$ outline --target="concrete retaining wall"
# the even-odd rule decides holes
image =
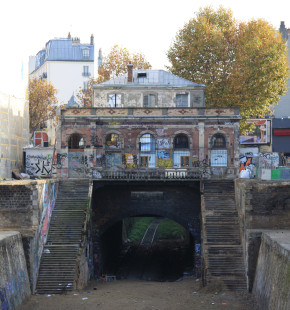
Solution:
[[[261,239],[261,243],[256,271],[256,274],[253,289],[253,293],[255,294],[260,310],[290,310],[290,231],[274,231],[272,232],[263,232]]]
[[[29,297],[31,293],[29,284],[29,280],[26,265],[21,236],[19,232],[7,231],[2,231],[0,234],[0,309],[5,310],[16,309],[22,302],[25,298]]]
[[[32,292],[34,292],[36,284],[42,251],[47,238],[51,215],[55,203],[57,191],[58,180],[39,180],[29,181],[13,181],[0,183],[0,230],[12,230],[21,232],[30,283]]]

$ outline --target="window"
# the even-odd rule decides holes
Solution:
[[[84,140],[80,134],[76,133],[72,134],[69,138],[68,143],[68,148],[71,149],[79,149],[84,147]]]
[[[140,168],[148,168],[149,166],[149,156],[140,156],[140,162],[139,164]]]
[[[89,76],[90,75],[89,70],[89,66],[83,66],[83,76]]]
[[[211,150],[211,166],[216,167],[227,167],[227,150]]]
[[[211,142],[211,147],[217,149],[217,148],[221,149],[222,148],[226,148],[226,142],[225,137],[221,134],[217,134],[213,136]]]
[[[142,152],[155,152],[155,138],[150,134],[143,134],[145,135],[141,136],[139,146],[139,150]]]
[[[143,106],[146,107],[154,107],[156,104],[156,96],[153,94],[146,94],[148,95],[144,95],[143,98]]]
[[[147,76],[146,72],[141,72],[137,73],[137,78],[146,78]]]
[[[112,107],[119,107],[121,106],[121,102],[122,96],[121,94],[110,94],[109,97],[109,106]]]
[[[188,107],[188,94],[177,94],[176,97],[176,106],[179,107]]]
[[[181,134],[177,135],[174,139],[174,148],[177,149],[188,149],[189,147],[188,138],[187,136],[183,134]]]
[[[85,48],[82,50],[83,58],[85,59],[89,59],[90,55],[90,51],[89,48]]]
[[[211,140],[211,146],[212,150],[211,151],[211,166],[222,167],[227,167],[227,159],[226,140],[223,134],[217,134],[213,136]]]
[[[189,156],[180,156],[180,164],[181,168],[188,168],[190,167],[189,160]]]
[[[119,149],[121,148],[121,144],[120,137],[118,134],[113,134],[115,133],[111,134],[110,134],[106,136],[106,148],[113,149]]]
[[[87,92],[88,90],[88,82],[86,81],[84,82],[83,83],[83,88],[84,92]]]

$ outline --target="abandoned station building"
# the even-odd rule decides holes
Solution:
[[[234,197],[234,180],[237,175],[239,164],[239,110],[235,108],[205,108],[205,85],[197,84],[162,70],[133,70],[132,65],[128,65],[128,73],[94,86],[93,93],[93,103],[91,108],[68,108],[61,111],[57,150],[57,176],[62,179],[89,179],[93,182],[92,197],[92,242],[90,255],[95,264],[95,258],[102,257],[102,270],[109,273],[113,271],[107,269],[115,263],[111,258],[119,256],[116,252],[122,242],[122,222],[125,218],[148,216],[168,218],[182,225],[188,232],[193,255],[192,266],[197,273],[201,273],[201,248],[206,255],[206,267],[212,275],[226,276],[225,283],[230,286],[246,288],[246,279],[242,255],[236,258],[236,254],[241,252],[241,242]],[[215,254],[220,248],[228,245],[226,258]],[[214,212],[219,212],[218,216],[213,216]],[[224,264],[229,271],[224,271]]]
[[[61,111],[61,147],[58,151],[58,158],[59,176],[73,178],[87,177],[100,179],[109,177],[114,178],[174,178],[210,178],[214,176],[235,177],[239,166],[239,115],[238,110],[231,108],[205,108],[205,85],[197,84],[162,70],[134,70],[129,64],[128,74],[94,86],[93,108],[72,108]]]

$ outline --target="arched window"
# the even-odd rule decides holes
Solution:
[[[114,133],[112,133],[106,136],[106,148],[111,149],[120,149],[121,147],[121,140],[119,135]]]
[[[69,138],[68,143],[68,148],[71,149],[79,149],[84,147],[84,140],[81,135],[77,133],[73,133]]]
[[[142,168],[154,168],[155,166],[155,139],[153,135],[151,134],[145,134],[140,137],[139,144],[139,167]]]
[[[217,134],[213,136],[211,142],[211,148],[216,149],[225,149],[226,147],[226,142],[225,137],[221,134]]]
[[[216,134],[212,137],[211,142],[211,166],[216,167],[227,167],[227,157],[226,140],[224,135],[220,134]]]
[[[174,168],[189,168],[190,166],[190,159],[189,144],[188,137],[184,134],[179,134],[174,138],[173,145],[174,149],[173,156],[173,164]]]
[[[139,150],[142,152],[155,152],[155,139],[153,135],[151,134],[145,134],[140,137],[139,148]]]
[[[188,137],[184,134],[181,134],[177,135],[174,139],[174,149],[188,149],[189,147]]]

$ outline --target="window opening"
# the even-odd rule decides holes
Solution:
[[[177,149],[186,149],[184,148],[188,149],[189,148],[188,137],[186,135],[182,134],[178,135],[174,138],[174,148]]]
[[[180,164],[181,168],[188,168],[190,167],[189,160],[189,156],[180,156]]]
[[[121,105],[121,101],[122,95],[120,94],[110,94],[109,97],[109,106],[112,107],[120,107]]]
[[[84,60],[85,59],[89,59],[90,53],[90,52],[88,48],[86,48],[82,50]]]
[[[145,135],[141,136],[139,146],[139,150],[142,152],[154,152],[155,150],[155,138],[150,134],[143,134]]]
[[[212,148],[226,148],[226,141],[224,136],[220,134],[216,134],[218,135],[214,135],[212,139],[211,144]]]
[[[146,94],[148,95],[144,95],[143,98],[143,106],[146,107],[154,107],[156,103],[156,96],[153,94]]]
[[[140,168],[148,168],[149,166],[149,156],[140,156]]]
[[[115,133],[107,135],[106,140],[106,147],[112,149],[117,149],[121,148],[121,143],[120,138],[118,134],[113,134]]]
[[[83,76],[89,76],[90,75],[89,72],[89,66],[83,66]]]
[[[176,106],[179,107],[188,107],[188,94],[177,94],[176,97]]]
[[[147,77],[147,73],[145,72],[139,72],[141,73],[137,73],[137,78],[146,78]]]
[[[72,134],[69,138],[68,143],[68,148],[71,149],[79,149],[83,147],[84,145],[84,140],[80,134],[74,133],[76,134]]]

